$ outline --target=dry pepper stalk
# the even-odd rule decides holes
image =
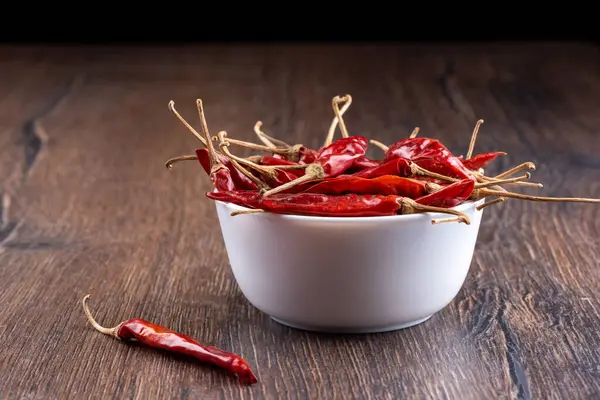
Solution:
[[[210,346],[204,345],[189,336],[181,334],[169,329],[138,318],[128,319],[111,328],[102,327],[93,317],[86,302],[91,295],[87,294],[82,301],[83,309],[91,325],[100,332],[107,335],[113,336],[122,341],[136,341],[150,347],[190,356],[200,361],[212,364],[222,368],[238,376],[240,381],[247,384],[257,383],[257,379],[246,361],[239,355]]]
[[[171,101],[170,109],[192,134],[201,140],[207,149],[196,149],[196,156],[205,171],[215,182],[215,191],[206,194],[210,199],[232,202],[250,209],[233,214],[261,212],[290,213],[327,216],[360,216],[401,214],[445,210],[456,217],[432,222],[437,223],[454,221],[468,223],[466,216],[457,214],[452,208],[465,202],[489,199],[486,203],[478,206],[477,210],[512,199],[535,201],[599,203],[600,199],[549,197],[528,195],[505,190],[505,186],[542,188],[543,184],[528,181],[531,177],[530,171],[515,177],[518,172],[525,170],[535,171],[535,164],[527,161],[495,176],[486,176],[483,169],[500,156],[506,156],[506,152],[496,151],[474,154],[475,143],[483,120],[478,120],[472,132],[466,156],[456,156],[439,140],[421,136],[419,127],[415,127],[410,135],[388,146],[360,135],[350,135],[343,117],[353,100],[350,95],[334,96],[331,103],[334,115],[322,147],[313,149],[301,144],[291,144],[263,133],[261,120],[255,124],[254,130],[262,145],[230,138],[222,130],[215,139],[208,136],[202,112],[203,136],[195,131],[174,109]],[[267,154],[238,157],[229,150],[230,145],[240,146]],[[370,159],[366,154],[369,142],[384,151],[382,159]],[[178,161],[193,160],[195,156],[188,155],[173,158],[167,161],[167,167]],[[335,141],[335,130],[339,125],[341,137]],[[219,152],[211,145],[213,140],[218,141]],[[230,179],[225,179],[228,170]]]

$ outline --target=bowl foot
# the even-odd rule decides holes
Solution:
[[[355,334],[376,333],[394,331],[414,326],[424,322],[431,318],[433,314],[424,318],[404,323],[385,326],[369,327],[362,328],[358,327],[354,328],[350,327],[330,327],[314,326],[291,323],[281,319],[273,317],[269,317],[273,320],[285,326],[296,329],[315,332],[330,333]]]

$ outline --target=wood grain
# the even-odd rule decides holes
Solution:
[[[0,326],[0,397],[15,399],[127,398],[280,399],[313,398],[414,399],[587,399],[600,397],[600,207],[583,204],[555,204],[512,201],[490,209],[483,221],[472,268],[463,289],[449,306],[422,325],[392,333],[340,336],[309,333],[280,326],[246,303],[230,272],[213,204],[203,196],[210,183],[193,164],[182,164],[167,172],[163,163],[170,157],[192,152],[197,142],[166,108],[169,100],[196,125],[195,98],[203,98],[210,128],[253,141],[252,125],[262,119],[265,130],[288,141],[320,146],[332,119],[331,97],[350,92],[354,103],[345,117],[350,130],[389,143],[420,126],[422,135],[440,138],[456,153],[466,153],[472,128],[479,117],[485,119],[475,152],[504,149],[509,154],[489,167],[492,174],[527,160],[537,163],[536,180],[545,183],[544,195],[600,197],[600,56],[597,48],[583,44],[515,44],[467,46],[272,46],[0,48]],[[85,293],[92,293],[91,304],[100,322],[108,326],[137,315],[243,355],[259,375],[259,385],[248,388],[214,368],[104,337],[88,325],[79,304]]]

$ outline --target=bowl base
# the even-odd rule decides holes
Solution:
[[[417,325],[426,321],[432,317],[433,314],[424,318],[404,323],[385,326],[360,328],[360,327],[353,328],[339,327],[341,328],[333,327],[322,327],[306,325],[301,325],[288,322],[279,318],[271,317],[270,318],[278,323],[291,328],[308,331],[326,333],[354,334],[377,333],[393,331],[403,329]]]

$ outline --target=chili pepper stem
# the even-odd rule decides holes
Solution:
[[[206,148],[207,144],[206,139],[191,126],[179,113],[175,108],[173,99],[168,104],[169,109],[192,134],[203,143]]]
[[[243,158],[233,155],[228,148],[230,144],[226,131],[221,131],[218,135],[219,145],[225,156],[229,158],[232,162],[236,161],[240,165],[244,165],[268,176],[274,179],[276,170],[295,169],[305,169],[309,166],[304,164],[298,165],[285,165],[263,166],[252,161],[251,157],[247,158]]]
[[[230,161],[234,167],[234,168],[238,169],[241,173],[247,177],[260,188],[265,189],[269,189],[270,187],[268,184],[262,181],[250,172],[243,166],[233,159],[230,159]]]
[[[266,136],[262,130],[260,129],[262,125],[262,121],[258,120],[260,121],[257,121],[254,127],[254,131],[258,138],[267,146],[271,148],[276,148],[276,145],[267,137]]]
[[[481,125],[484,121],[485,120],[482,119],[478,120],[473,131],[468,151],[466,156],[465,159],[470,159],[473,153],[474,148],[478,133],[479,130]]]
[[[549,197],[537,196],[529,195],[518,193],[488,189],[475,189],[471,197],[475,199],[478,199],[490,196],[498,196],[502,197],[515,198],[525,200],[533,201],[552,202],[570,202],[593,203],[600,203],[600,199],[586,198],[571,198]]]
[[[195,160],[197,161],[198,159],[196,155],[184,155],[182,156],[174,157],[166,161],[165,165],[167,169],[172,169],[172,165],[175,163],[183,161],[188,161]]]
[[[413,138],[417,137],[418,133],[419,133],[420,129],[419,127],[415,127],[411,133],[409,137],[409,138]]]
[[[495,176],[494,179],[501,179],[511,175],[522,170],[527,169],[534,171],[536,170],[536,165],[532,162],[525,162],[504,172],[500,174]]]
[[[507,198],[503,197],[501,197],[484,203],[476,207],[477,211],[480,211],[485,208],[491,205],[501,203],[507,200]]]
[[[305,174],[291,181],[264,192],[262,194],[263,198],[264,197],[287,190],[288,189],[304,182],[307,182],[314,179],[324,179],[324,171],[322,166],[318,164],[309,164],[306,169]]]
[[[250,209],[248,210],[244,210],[234,211],[230,213],[230,216],[233,216],[247,214],[261,213],[266,212],[265,210],[261,209]]]
[[[437,179],[442,180],[453,183],[459,181],[459,179],[453,178],[433,172],[425,169],[410,161],[411,174],[414,176],[426,176]]]
[[[230,146],[225,130],[218,133],[219,146],[221,150],[225,156],[229,158],[232,162],[235,161],[239,164],[246,166],[272,178],[274,177],[274,170],[270,168],[257,164],[247,159],[236,156],[229,151],[228,147]]]
[[[121,339],[118,334],[119,328],[121,327],[122,323],[121,323],[116,326],[111,328],[107,328],[100,325],[93,317],[91,313],[87,304],[87,300],[91,297],[91,294],[87,294],[82,301],[83,308],[86,315],[91,325],[98,331],[104,334],[113,336],[117,338],[117,339]]]
[[[438,224],[456,222],[462,222],[464,218],[460,217],[453,217],[451,218],[437,219],[433,219],[432,222],[432,224]]]
[[[347,95],[341,98],[339,96],[335,96],[332,100],[332,105],[334,110],[335,116],[331,124],[325,141],[323,147],[329,146],[333,141],[335,130],[339,122],[341,131],[344,138],[344,130],[347,136],[347,130],[345,124],[341,118],[348,109],[352,103],[352,99],[350,95]],[[341,111],[337,106],[336,99],[339,99],[339,102],[345,102],[344,106],[342,106]]]
[[[348,131],[339,108],[339,104],[343,102],[346,107],[347,104],[348,108],[352,101],[351,95],[346,95],[342,97],[336,95],[332,100],[332,106],[336,117],[339,123],[341,134],[341,136],[345,138],[349,137]]]
[[[261,129],[263,124],[260,120],[256,122],[254,128],[254,132],[263,143],[268,146],[273,148],[277,147],[275,143],[279,143],[280,146],[291,148],[292,146],[286,142],[268,135]]]
[[[286,155],[292,155],[292,151],[296,151],[296,158],[298,158],[297,154],[301,145],[297,145],[289,148],[283,148],[271,147],[248,142],[230,138],[228,138],[228,142],[239,146],[254,150],[261,151],[269,152],[277,154]]]
[[[401,214],[413,214],[419,212],[432,212],[450,214],[454,215],[460,218],[465,224],[470,225],[470,220],[468,216],[458,211],[448,208],[437,207],[424,205],[420,204],[413,200],[405,197],[404,197],[399,200],[399,204],[401,207]]]
[[[265,168],[258,165],[249,160],[244,159],[233,155],[228,148],[230,142],[226,139],[227,135],[226,131],[220,131],[217,136],[220,143],[220,148],[224,155],[228,157],[233,166],[237,169],[244,175],[257,185],[260,189],[270,189],[270,186],[255,176],[244,167],[243,165],[251,166],[256,169],[260,171]]]
[[[220,169],[228,169],[224,164],[220,162],[219,158],[217,157],[217,153],[213,145],[208,128],[206,120],[204,113],[203,104],[201,99],[197,99],[196,102],[198,112],[201,123],[202,132],[206,141],[206,147],[209,153],[210,160],[211,164],[211,174],[216,171]]]
[[[381,150],[385,152],[390,148],[381,142],[376,140],[370,140],[370,143],[381,149]]]
[[[265,168],[269,168],[281,170],[289,170],[306,169],[308,165],[307,164],[287,165],[279,165],[267,166],[263,166],[259,164],[261,162],[262,158],[262,157],[257,155],[253,155],[253,156],[246,157],[245,160],[249,161]],[[219,140],[217,137],[217,139],[213,138],[213,140]]]
[[[475,189],[487,188],[487,187],[500,185],[503,184],[517,183],[530,178],[531,174],[528,171],[527,173],[523,175],[518,177],[499,180],[488,181],[483,183],[479,183],[475,184]]]
[[[504,182],[504,184],[509,184],[519,186],[524,186],[531,187],[542,188],[544,187],[542,183],[526,182],[517,181],[515,182],[508,182],[492,177],[485,176],[477,172],[473,172],[473,173],[477,178],[480,183],[493,182]]]

